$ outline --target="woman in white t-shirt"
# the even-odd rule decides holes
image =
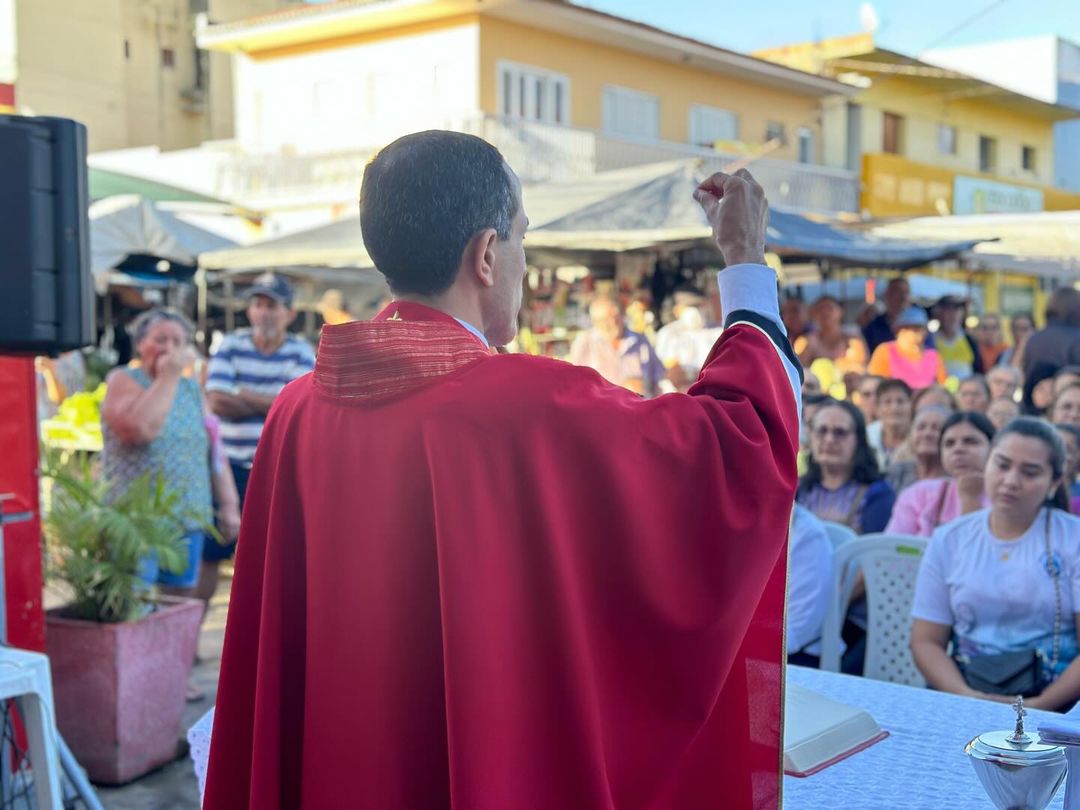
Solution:
[[[1056,507],[1061,505],[1065,449],[1054,429],[1042,420],[1022,417],[1012,421],[997,434],[985,470],[985,486],[992,506],[957,519],[935,530],[920,567],[912,612],[911,650],[916,664],[931,687],[952,693],[1009,702],[1014,698],[988,694],[969,687],[962,671],[965,662],[977,656],[1036,650],[1041,654],[1043,678],[1038,694],[1025,703],[1030,707],[1055,711],[1072,705],[1080,696],[1080,664],[1076,661],[1080,603],[1080,519]],[[955,659],[947,654],[948,641],[953,640]]]

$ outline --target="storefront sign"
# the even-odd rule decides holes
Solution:
[[[1044,211],[1044,197],[1042,189],[1018,186],[977,178],[957,175],[954,181],[953,214],[1010,213],[1024,213]]]

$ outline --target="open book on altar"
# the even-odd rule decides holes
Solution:
[[[784,724],[784,770],[786,774],[802,777],[811,775],[874,744],[888,736],[866,710],[844,704],[797,685],[788,683],[786,689]]]

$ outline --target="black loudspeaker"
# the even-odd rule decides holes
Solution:
[[[54,354],[92,344],[95,336],[93,283],[90,264],[86,143],[86,126],[68,119],[0,115],[0,352]]]

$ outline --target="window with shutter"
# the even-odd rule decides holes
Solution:
[[[731,111],[720,108],[696,104],[691,106],[690,113],[690,143],[701,146],[712,147],[719,141],[734,141],[739,139],[739,122],[737,114]]]
[[[659,138],[659,100],[656,96],[617,86],[608,86],[604,88],[603,104],[603,128],[605,133],[630,138],[654,140]]]
[[[497,72],[500,113],[506,117],[548,123],[569,124],[569,80],[566,76],[539,68],[500,61]]]

